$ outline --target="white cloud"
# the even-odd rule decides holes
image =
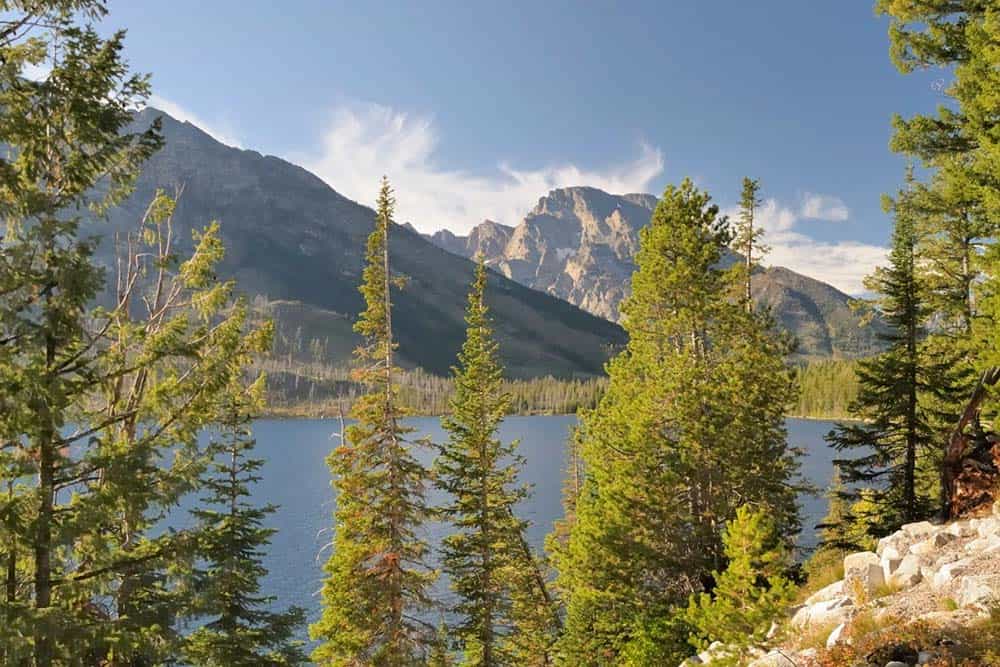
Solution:
[[[243,144],[235,135],[231,127],[227,123],[217,124],[209,121],[177,103],[159,95],[153,94],[148,101],[148,105],[164,112],[181,122],[190,122],[223,144],[243,149]]]
[[[847,221],[847,209],[838,198],[826,195],[809,195],[798,209],[783,205],[774,199],[766,199],[757,211],[756,218],[760,223],[765,233],[762,240],[771,250],[764,260],[764,264],[781,266],[825,282],[851,295],[861,295],[865,293],[863,279],[877,266],[885,263],[888,251],[885,247],[848,240],[824,241],[815,239],[796,230],[797,225],[802,218],[817,219],[816,212],[844,213],[844,217],[836,217],[836,221]],[[807,208],[810,198],[825,202],[839,202],[839,206],[812,208]],[[738,208],[725,210],[732,220],[738,217]]]
[[[597,169],[584,169],[567,162],[537,169],[520,169],[501,161],[490,174],[483,175],[441,167],[434,159],[440,139],[432,120],[375,104],[336,108],[315,152],[290,158],[321,177],[338,192],[369,206],[374,202],[382,175],[388,175],[397,191],[397,221],[410,223],[426,233],[444,228],[461,235],[486,218],[516,225],[538,198],[554,188],[586,184],[612,193],[649,192],[654,180],[663,173],[664,161],[660,149],[642,143],[634,160]],[[796,228],[802,219],[848,222],[849,209],[840,198],[831,195],[806,193],[797,205],[786,205],[774,199],[764,200],[756,215],[765,232],[764,242],[772,248],[765,261],[822,280],[849,294],[864,294],[863,278],[886,259],[887,251],[884,247],[849,240],[821,241],[802,233]],[[215,127],[196,114],[161,96],[152,96],[150,104],[183,121],[189,121],[224,143],[243,147],[227,127]],[[724,211],[735,219],[739,210],[731,209]]]
[[[337,108],[315,154],[296,156],[295,160],[322,178],[340,193],[365,204],[374,202],[381,176],[388,175],[397,192],[397,220],[410,222],[423,232],[446,228],[461,235],[486,218],[516,225],[537,199],[553,188],[586,185],[617,193],[647,191],[655,178],[663,172],[664,162],[661,150],[640,143],[638,156],[630,162],[589,170],[567,163],[536,169],[520,169],[501,161],[491,173],[481,175],[442,167],[434,161],[439,138],[432,119],[377,105],[362,105]]]
[[[800,213],[803,218],[835,222],[842,222],[849,219],[849,210],[842,200],[834,196],[811,193],[806,193],[803,198]]]

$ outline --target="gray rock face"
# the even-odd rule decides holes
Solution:
[[[220,279],[235,278],[241,292],[296,304],[295,318],[275,324],[290,337],[322,342],[324,360],[332,365],[344,363],[357,341],[349,325],[364,305],[358,290],[367,236],[374,226],[374,211],[337,193],[317,176],[282,159],[223,145],[191,124],[180,122],[150,107],[136,115],[136,126],[148,127],[156,116],[162,116],[165,147],[145,164],[132,196],[111,211],[111,219],[88,227],[105,239],[97,258],[110,268],[114,266],[111,244],[114,234],[135,229],[154,193],[160,188],[170,193],[183,186],[174,221],[174,236],[180,240],[179,254],[191,250],[191,232],[218,219],[227,254],[219,269]],[[622,345],[626,337],[620,327],[585,312],[557,298],[531,290],[496,273],[490,273],[488,292],[504,361],[512,377],[527,377],[550,374],[563,377],[599,375],[612,347]],[[389,233],[394,273],[410,278],[406,286],[393,294],[395,328],[401,366],[418,366],[438,374],[447,375],[465,335],[464,310],[474,265],[438,246],[458,241],[443,234],[435,245],[403,223]],[[482,233],[477,241],[490,251],[503,244],[504,230],[498,226]],[[336,332],[325,326],[333,317],[344,323]]]
[[[515,281],[563,299],[601,317],[619,322],[621,301],[629,294],[631,273],[635,270],[634,258],[639,246],[639,230],[648,224],[658,200],[649,194],[612,195],[591,187],[574,187],[554,190],[542,198],[514,229],[488,220],[475,228],[468,237],[458,237],[445,229],[426,238],[448,251],[470,258],[481,252],[488,264]],[[799,338],[802,357],[849,357],[865,355],[877,350],[876,326],[864,324],[855,300],[830,286],[781,267],[769,267],[754,274],[753,291],[759,303],[770,307],[781,324]]]

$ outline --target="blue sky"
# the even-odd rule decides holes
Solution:
[[[111,0],[106,28],[128,27],[128,55],[135,69],[153,72],[154,105],[197,124],[224,141],[290,159],[315,171],[339,192],[366,203],[373,200],[380,174],[387,173],[398,189],[399,217],[428,232],[445,226],[460,233],[487,217],[513,225],[550,187],[590,184],[614,191],[659,191],[688,175],[729,209],[737,200],[743,175],[760,178],[767,201],[762,212],[774,251],[770,261],[825,279],[848,291],[861,292],[860,277],[881,260],[891,225],[880,209],[880,193],[893,190],[901,180],[904,161],[888,152],[891,114],[925,112],[940,103],[939,72],[900,76],[889,61],[885,19],[875,18],[869,0],[813,0],[609,2],[456,2],[188,1]]]

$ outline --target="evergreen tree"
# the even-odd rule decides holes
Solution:
[[[953,71],[954,79],[942,91],[953,103],[938,106],[936,115],[918,115],[909,119],[894,117],[895,135],[892,142],[893,149],[921,159],[930,168],[939,169],[947,166],[962,183],[978,190],[976,198],[984,209],[984,220],[1000,221],[1000,129],[995,120],[1000,110],[1000,51],[995,47],[1000,39],[1000,28],[992,2],[979,0],[878,0],[875,11],[890,18],[890,55],[897,68],[905,74],[924,69],[937,68]]]
[[[211,466],[211,474],[204,483],[203,505],[191,511],[197,522],[199,562],[191,579],[195,601],[193,611],[198,617],[211,619],[185,639],[182,655],[190,664],[212,667],[245,667],[299,665],[307,660],[294,634],[305,624],[305,611],[295,606],[282,614],[266,610],[275,597],[260,595],[260,580],[267,572],[261,563],[263,552],[275,530],[263,527],[264,520],[278,509],[272,505],[257,507],[248,502],[252,488],[260,479],[261,459],[250,458],[254,445],[249,425],[252,414],[257,412],[262,404],[264,376],[246,390],[243,400],[236,399],[243,390],[239,386],[229,389],[235,400],[224,407],[225,413],[220,419],[222,431],[208,449],[216,457]]]
[[[954,73],[954,79],[942,90],[951,103],[940,105],[936,114],[894,119],[893,149],[919,159],[932,174],[928,182],[918,187],[914,203],[922,214],[920,254],[923,278],[929,290],[928,305],[934,310],[935,330],[928,343],[939,357],[947,357],[955,367],[957,385],[944,391],[941,408],[951,413],[947,423],[938,426],[943,435],[954,422],[981,367],[970,332],[977,315],[974,293],[981,274],[977,259],[983,245],[995,238],[1000,220],[1000,126],[995,121],[1000,112],[1000,48],[1000,23],[990,2],[975,0],[878,0],[876,11],[890,18],[891,57],[901,73],[937,67]]]
[[[102,1],[16,3],[8,8],[0,35],[0,130],[5,152],[0,161],[0,210],[5,226],[0,264],[0,441],[0,467],[8,493],[3,510],[10,533],[2,548],[5,565],[4,629],[0,635],[0,649],[6,662],[29,660],[45,667],[67,656],[87,654],[95,641],[94,604],[111,571],[121,572],[126,554],[89,544],[103,534],[103,520],[113,507],[104,491],[86,496],[106,474],[112,451],[101,451],[102,426],[115,416],[88,414],[96,388],[107,376],[101,371],[102,326],[92,327],[91,302],[102,287],[104,274],[91,257],[96,243],[83,232],[85,210],[102,212],[126,195],[139,165],[160,145],[158,127],[130,132],[133,106],[148,93],[147,77],[130,74],[122,56],[123,32],[103,40],[90,22],[105,13]],[[44,78],[32,81],[23,76],[27,67],[44,63],[52,68]],[[123,644],[135,640],[135,628],[116,637]],[[128,456],[119,452],[113,460],[123,465]],[[75,488],[72,503],[63,490]],[[68,424],[80,426],[67,436]]]
[[[759,240],[763,235],[763,229],[755,226],[755,213],[757,208],[761,203],[758,195],[760,186],[758,180],[745,177],[743,180],[739,218],[733,243],[733,248],[743,256],[742,283],[742,297],[748,311],[753,309],[752,290],[752,274],[763,255],[767,253],[767,248],[761,245]]]
[[[429,512],[424,499],[428,473],[414,455],[406,436],[414,430],[401,424],[391,319],[389,236],[395,200],[387,179],[382,180],[374,229],[368,239],[361,289],[366,305],[354,328],[365,340],[355,353],[360,366],[355,375],[369,390],[352,407],[351,416],[357,421],[346,429],[342,444],[327,457],[337,495],[333,551],[324,569],[326,573],[322,590],[323,614],[310,628],[311,637],[319,642],[311,657],[315,662],[325,665],[371,664],[389,667],[422,664],[435,643],[435,629],[414,615],[431,604],[426,591],[436,576],[424,564],[427,548],[418,531]]]
[[[487,271],[481,260],[477,266],[466,313],[467,333],[454,374],[455,389],[450,414],[441,421],[449,436],[435,464],[437,484],[452,499],[441,511],[456,530],[444,539],[442,564],[459,599],[452,609],[459,620],[453,627],[463,651],[465,664],[478,666],[548,664],[555,610],[545,598],[545,581],[537,574],[539,566],[524,541],[525,522],[515,517],[514,506],[526,497],[527,490],[516,485],[523,458],[516,453],[517,443],[503,444],[495,435],[508,408],[509,398],[502,390],[502,370],[485,299]],[[530,620],[530,628],[520,625]]]
[[[751,657],[746,650],[764,641],[772,623],[783,615],[796,589],[786,575],[791,563],[788,544],[766,512],[742,505],[728,524],[723,536],[724,551],[727,562],[725,571],[712,573],[715,584],[711,594],[705,593],[691,597],[686,618],[696,630],[692,641],[698,649],[705,649],[712,641],[721,641],[729,650],[728,658],[736,665]]]
[[[784,535],[797,530],[794,478],[796,463],[786,443],[784,415],[794,397],[793,379],[783,360],[788,348],[766,316],[753,313],[731,300],[733,276],[718,265],[732,237],[709,197],[687,182],[667,189],[642,237],[630,297],[623,308],[628,347],[608,364],[609,386],[596,409],[582,415],[580,449],[584,478],[567,538],[548,540],[566,608],[565,631],[558,647],[565,664],[609,664],[621,660],[627,651],[642,651],[640,637],[671,635],[684,642],[670,616],[680,614],[690,595],[723,563],[721,529],[741,504],[754,503],[767,509]]]
[[[852,517],[848,500],[851,496],[843,483],[842,477],[839,466],[835,466],[830,485],[826,491],[826,496],[828,503],[828,510],[826,515],[817,527],[820,531],[820,550],[834,550],[838,552],[850,550],[857,551],[864,550],[861,542],[870,538],[864,534],[859,535],[857,530],[858,524]]]
[[[888,330],[883,336],[888,348],[883,354],[857,362],[856,371],[860,387],[858,396],[851,407],[851,414],[864,422],[839,425],[827,438],[838,452],[858,452],[854,457],[835,461],[851,489],[870,487],[867,517],[858,517],[876,534],[884,534],[927,513],[931,506],[930,490],[920,488],[920,468],[934,468],[935,436],[931,423],[932,415],[923,400],[934,395],[950,372],[941,362],[928,358],[923,348],[927,308],[917,274],[916,257],[917,238],[909,191],[900,192],[895,202],[887,201],[896,215],[888,267],[877,269],[865,285],[880,296],[881,311]]]

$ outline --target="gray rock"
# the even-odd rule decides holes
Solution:
[[[834,629],[828,637],[826,643],[826,648],[831,648],[841,641],[844,632],[846,628],[846,623],[841,623]]]
[[[635,268],[635,255],[639,247],[639,231],[648,224],[658,201],[655,196],[643,194],[611,194],[592,187],[570,187],[554,189],[539,199],[537,205],[513,228],[490,221],[480,224],[466,237],[458,237],[446,231],[425,237],[451,252],[470,258],[480,251],[488,265],[509,278],[531,288],[560,297],[593,314],[614,321],[620,320],[620,304],[630,291],[630,277]],[[754,300],[771,309],[778,321],[798,338],[802,355],[840,355],[854,357],[882,348],[877,336],[882,323],[864,324],[853,299],[830,286],[781,267],[762,267],[753,277]],[[733,253],[722,260],[726,266],[740,259]]]
[[[961,607],[971,607],[975,606],[986,607],[1000,601],[1000,575],[963,576],[959,582],[957,600]]]
[[[833,599],[802,607],[795,612],[791,622],[794,627],[802,627],[830,623],[840,623],[849,619],[853,614],[855,610],[854,602],[848,596],[842,596]]]
[[[922,521],[903,525],[900,530],[907,536],[912,539],[921,539],[930,536],[936,531],[936,527],[928,521]]]
[[[796,662],[777,650],[774,650],[751,662],[748,667],[797,667]]]
[[[944,588],[968,571],[970,564],[968,558],[954,562],[945,564],[933,575],[932,585],[936,588]]]
[[[844,589],[844,581],[840,580],[821,589],[813,594],[805,600],[805,605],[812,605],[821,602],[827,601],[837,597],[842,597]]]
[[[922,570],[923,561],[918,555],[910,553],[903,558],[890,579],[890,584],[904,588],[909,588],[919,583],[923,579]]]
[[[866,598],[874,593],[876,589],[886,582],[881,560],[877,554],[870,552],[861,552],[848,555],[844,560],[844,591],[855,598],[855,602],[862,602],[861,598]]]

